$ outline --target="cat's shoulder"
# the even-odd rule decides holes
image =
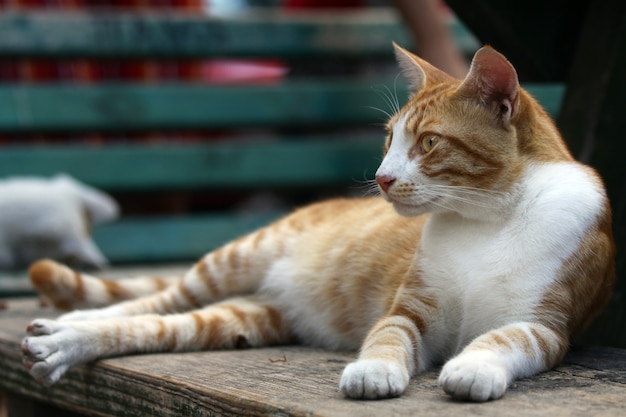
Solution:
[[[569,218],[558,217],[565,215],[574,219],[591,221],[607,209],[608,201],[602,180],[595,170],[583,164],[576,162],[558,162],[550,163],[533,164],[528,167],[523,177],[524,197],[522,206],[542,215],[554,217],[554,221],[564,222]]]

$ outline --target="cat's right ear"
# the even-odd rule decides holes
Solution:
[[[515,114],[518,106],[519,96],[519,86],[517,74],[512,64],[501,54],[489,46],[485,46],[478,50],[473,58],[469,73],[458,90],[462,93],[471,96],[478,96],[485,105],[497,112],[503,121],[508,122]]]
[[[413,92],[419,91],[427,84],[433,84],[454,79],[443,71],[435,67],[426,61],[411,53],[393,42],[396,59]]]

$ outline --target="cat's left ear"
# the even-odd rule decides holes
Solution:
[[[452,80],[453,78],[443,71],[437,68],[393,42],[396,59],[404,75],[408,81],[413,92],[419,91],[426,85]]]
[[[498,113],[503,122],[507,122],[514,116],[517,109],[519,94],[519,86],[517,74],[511,63],[501,54],[489,46],[485,46],[478,50],[473,58],[469,72],[459,89],[460,92],[471,96],[478,95],[484,104]]]

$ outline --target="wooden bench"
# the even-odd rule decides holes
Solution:
[[[436,384],[437,370],[427,372],[413,379],[406,393],[400,398],[381,401],[356,401],[344,399],[338,391],[338,382],[343,368],[356,357],[355,353],[325,351],[302,347],[281,347],[247,350],[130,356],[104,360],[70,370],[59,383],[51,387],[44,387],[35,382],[21,365],[20,340],[29,321],[36,317],[54,317],[57,312],[39,307],[34,300],[9,300],[8,309],[0,312],[0,390],[8,394],[9,417],[74,417],[80,415],[141,417],[153,416],[168,417],[266,415],[295,416],[418,416],[466,415],[507,417],[544,416],[622,416],[626,410],[626,351],[608,348],[574,348],[560,367],[538,376],[516,382],[501,400],[480,404],[451,401]]]
[[[51,176],[61,171],[118,196],[150,198],[159,192],[216,196],[233,189],[245,193],[260,189],[316,194],[315,189],[332,187],[335,194],[358,189],[358,181],[372,178],[380,159],[384,114],[374,108],[389,110],[383,94],[397,93],[401,102],[408,96],[405,85],[395,79],[396,69],[381,78],[352,75],[294,76],[272,85],[216,85],[192,83],[122,83],[0,84],[0,136],[12,140],[0,148],[0,178],[15,175]],[[386,61],[393,69],[392,39],[407,46],[409,37],[396,16],[387,9],[354,13],[290,15],[266,12],[224,19],[185,14],[71,13],[6,12],[0,15],[0,59],[31,57],[46,59],[84,58],[101,60],[143,58],[190,60],[210,58],[280,59],[288,66],[309,66],[313,63],[341,61],[350,68]],[[194,259],[220,244],[276,217],[277,213],[240,213],[220,207],[202,212],[124,214],[117,222],[95,227],[95,240],[112,263],[169,262]],[[166,140],[181,131],[230,132],[237,139],[188,143]],[[527,86],[556,116],[564,89],[557,84]],[[23,143],[34,135],[58,135],[62,133],[87,138],[86,143],[50,143],[43,147]],[[453,33],[469,56],[479,44],[457,23]],[[95,145],[88,142],[93,132],[108,135]],[[150,132],[147,142],[131,138],[141,132]]]

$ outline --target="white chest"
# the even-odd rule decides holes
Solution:
[[[479,334],[507,323],[531,319],[534,309],[541,300],[545,291],[555,280],[563,263],[578,247],[585,232],[594,222],[603,206],[604,198],[601,187],[578,164],[551,164],[530,168],[522,180],[519,202],[509,212],[503,213],[502,222],[485,222],[467,219],[455,214],[440,214],[432,216],[424,230],[421,259],[425,282],[437,291],[442,302],[442,316],[434,327],[436,333],[444,332],[460,347]]]

